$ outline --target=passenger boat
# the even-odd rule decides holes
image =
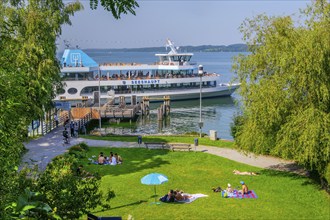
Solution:
[[[239,84],[221,82],[220,74],[207,72],[203,70],[203,66],[190,61],[194,53],[179,53],[169,38],[166,45],[171,49],[169,53],[154,55],[160,59],[153,64],[129,63],[112,63],[98,64],[90,57],[80,49],[66,49],[63,54],[61,61],[61,75],[64,87],[58,93],[54,101],[61,101],[69,100],[76,101],[97,98],[99,90],[101,100],[105,100],[111,96],[115,98],[122,96],[129,102],[134,95],[138,101],[143,97],[149,97],[151,101],[156,101],[166,96],[170,96],[170,100],[176,100],[199,99],[201,94],[202,98],[207,98],[223,96],[230,96],[239,86]]]

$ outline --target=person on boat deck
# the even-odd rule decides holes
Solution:
[[[240,183],[242,186],[242,190],[239,190],[239,193],[242,194],[248,194],[248,188],[246,184],[245,185],[244,181],[240,181]]]

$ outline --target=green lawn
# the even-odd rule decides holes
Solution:
[[[143,142],[152,142],[181,143],[187,143],[194,144],[194,138],[198,138],[199,144],[199,145],[212,146],[228,148],[234,148],[234,143],[233,141],[223,140],[218,140],[214,141],[209,139],[208,137],[204,137],[200,138],[199,137],[195,136],[184,136],[186,135],[180,136],[151,136],[147,135],[149,136],[142,136]],[[97,140],[117,141],[132,142],[137,142],[137,136],[115,136],[117,135],[109,136],[103,136],[85,135],[81,135],[82,138]]]
[[[149,150],[141,148],[97,148],[91,147],[88,156],[97,155],[101,151],[108,155],[110,151],[116,152],[124,158],[124,164],[115,166],[89,164],[87,159],[81,161],[87,171],[96,172],[102,175],[102,189],[113,189],[117,196],[111,200],[111,209],[106,211],[94,210],[93,214],[100,216],[122,216],[125,220],[130,213],[136,220],[143,219],[329,219],[330,213],[330,199],[328,194],[322,190],[311,179],[284,172],[266,170],[242,164],[220,157],[200,152],[173,152],[165,150]],[[154,200],[154,187],[141,184],[140,179],[151,172],[158,172],[164,174],[169,178],[169,182],[156,186],[158,197],[165,195],[169,189],[181,189],[188,193],[202,193],[210,197],[200,198],[189,204],[167,203],[151,204]],[[244,180],[250,189],[254,189],[259,199],[236,199],[222,198],[220,193],[214,193],[210,188],[220,186],[224,189],[228,182],[234,187],[239,187],[239,180]],[[260,176],[238,176],[231,173],[235,170],[260,172]]]

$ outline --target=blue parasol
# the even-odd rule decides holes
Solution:
[[[155,199],[155,204],[156,202],[156,185],[159,185],[165,182],[168,182],[168,178],[164,175],[159,173],[152,173],[145,176],[141,179],[141,183],[147,185],[154,185]]]

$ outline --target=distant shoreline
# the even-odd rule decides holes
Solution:
[[[248,48],[246,44],[232,44],[227,46],[223,45],[218,46],[216,45],[211,45],[191,46],[183,46],[179,47],[179,52],[183,53],[196,52],[248,52]],[[105,51],[112,52],[151,52],[166,53],[169,51],[169,47],[167,51],[165,47],[146,47],[144,48],[124,48],[116,49],[118,48],[110,49],[112,48],[104,49],[95,49],[91,48],[87,49],[82,49],[86,52],[91,51],[99,51],[101,50],[107,52]]]

